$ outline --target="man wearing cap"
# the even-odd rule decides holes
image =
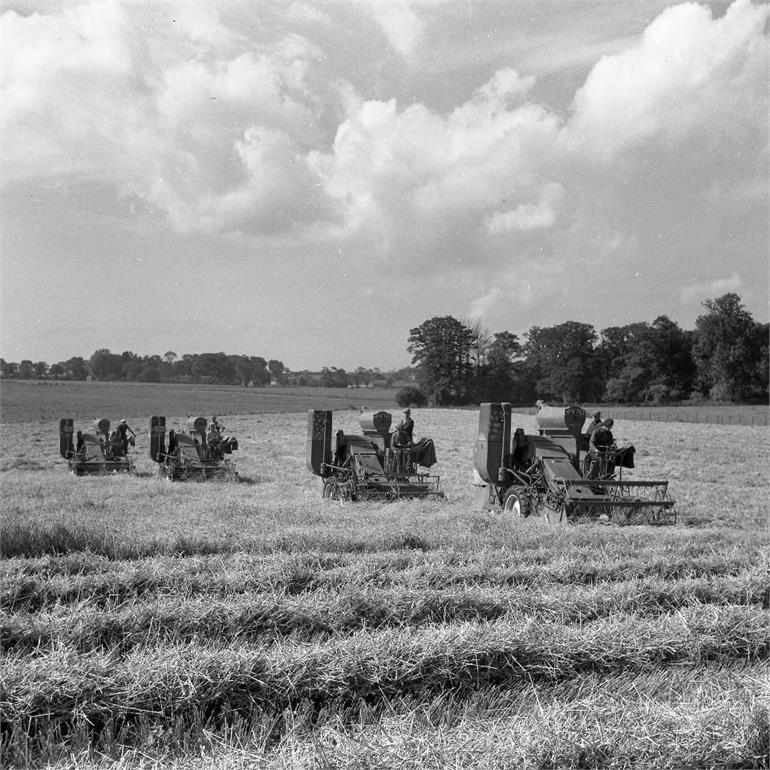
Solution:
[[[614,471],[614,462],[616,450],[615,442],[612,430],[614,423],[613,418],[607,418],[604,422],[600,422],[598,427],[592,432],[589,444],[589,454],[591,461],[588,479],[611,476]]]
[[[127,424],[127,419],[121,419],[116,429],[117,438],[122,448],[123,455],[126,455],[128,451],[129,443],[133,444],[135,440],[135,433]],[[129,439],[129,433],[131,434]]]
[[[599,411],[594,411],[592,415],[592,420],[584,431],[586,435],[590,437],[597,428],[602,425],[601,412]]]
[[[398,431],[403,431],[407,435],[409,444],[413,443],[413,435],[414,423],[411,417],[411,412],[409,408],[403,409],[403,415],[396,429]]]

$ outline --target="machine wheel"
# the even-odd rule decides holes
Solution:
[[[511,514],[515,520],[522,520],[530,516],[531,512],[531,506],[530,499],[524,487],[513,487],[506,491],[503,503],[503,511]]]
[[[333,478],[328,478],[323,481],[322,496],[323,499],[339,500],[342,499],[342,492],[341,487],[337,479]]]

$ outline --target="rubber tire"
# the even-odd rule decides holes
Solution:
[[[335,480],[331,479],[327,479],[323,481],[322,495],[322,499],[330,499],[335,500],[339,499],[339,488]]]
[[[511,514],[515,519],[520,520],[528,518],[531,513],[531,504],[530,499],[523,488],[519,487],[514,487],[506,490],[503,502],[503,511]]]

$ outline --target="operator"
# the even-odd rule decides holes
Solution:
[[[614,425],[614,419],[608,418],[591,433],[589,444],[591,461],[588,475],[588,479],[595,479],[601,476],[610,475],[614,470],[614,450],[616,449],[613,435],[611,430]]]
[[[598,427],[602,424],[601,413],[600,411],[594,411],[592,415],[592,420],[584,431],[586,435],[591,436]]]
[[[225,427],[218,423],[216,416],[212,416],[211,421],[208,426],[206,436],[206,442],[209,448],[216,448],[221,444],[222,438],[222,431]]]
[[[127,456],[129,443],[134,444],[136,434],[127,424],[127,419],[121,419],[117,427],[116,432],[119,441],[122,448],[122,454]],[[129,433],[131,434],[129,438]]]
[[[115,458],[123,456],[124,452],[123,445],[119,436],[117,430],[112,430],[109,436],[109,441],[107,450],[105,454],[106,458]]]
[[[409,408],[403,409],[403,415],[396,429],[398,431],[403,431],[406,435],[410,444],[413,443],[413,438],[414,422],[411,417],[411,412]]]

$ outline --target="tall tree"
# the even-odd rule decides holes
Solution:
[[[284,384],[285,380],[285,367],[282,361],[273,359],[270,359],[267,364],[272,379],[274,379],[279,384]]]
[[[597,372],[597,362],[594,353],[596,334],[592,325],[570,321],[559,325],[545,328],[533,327],[527,332],[524,349],[527,356],[527,365],[536,381],[535,388],[538,396],[548,399],[557,399],[563,402],[596,400],[601,388],[601,380]]]
[[[520,359],[522,355],[522,348],[518,336],[507,331],[494,334],[486,345],[477,385],[478,400],[507,401],[517,403],[531,400],[528,387],[522,391],[523,380],[521,373]]]
[[[101,380],[114,380],[121,379],[123,375],[123,358],[118,354],[114,354],[108,349],[97,349],[90,358],[89,363],[89,370],[91,375],[95,378]]]
[[[422,390],[429,396],[430,402],[436,405],[443,405],[453,403],[467,403],[471,397],[474,351],[477,336],[472,329],[451,316],[429,318],[419,326],[410,330],[407,349],[412,355],[412,364],[416,366],[418,381]]]
[[[763,390],[756,362],[762,357],[763,338],[760,331],[761,327],[744,308],[738,295],[734,293],[728,293],[718,298],[705,300],[702,305],[709,311],[696,319],[695,340],[693,348],[693,356],[697,370],[696,385],[704,395],[710,395],[714,400],[729,401],[741,401],[756,395]]]

